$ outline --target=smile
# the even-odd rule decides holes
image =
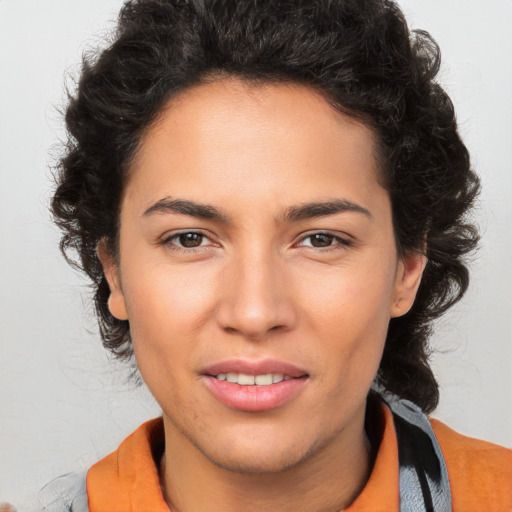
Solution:
[[[202,380],[206,388],[216,400],[229,409],[246,412],[258,412],[269,411],[288,404],[298,396],[306,388],[309,381],[309,375],[305,370],[286,362],[274,360],[251,361],[238,359],[234,360],[223,361],[202,370]]]
[[[255,385],[260,386],[266,386],[278,383],[284,380],[289,380],[293,377],[278,373],[272,374],[272,373],[256,375],[250,375],[242,373],[220,373],[214,376],[216,379],[245,386],[251,386]]]

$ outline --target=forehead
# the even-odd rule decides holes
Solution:
[[[199,199],[214,203],[225,200],[233,201],[234,195],[243,199],[260,196],[280,204],[284,195],[297,202],[326,199],[336,190],[352,196],[357,189],[361,195],[379,186],[374,131],[363,123],[336,110],[321,94],[310,88],[295,84],[247,84],[232,77],[193,87],[170,100],[165,106],[157,119],[144,135],[131,168],[130,182],[137,182],[135,187],[138,196],[145,195],[148,203],[166,196],[185,195],[189,199]]]

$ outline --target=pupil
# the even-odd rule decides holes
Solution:
[[[202,235],[195,233],[184,233],[179,236],[179,240],[181,245],[188,248],[198,247],[201,243],[202,239]]]
[[[321,234],[317,234],[312,236],[312,245],[315,247],[327,247],[331,245],[333,239],[332,235]]]

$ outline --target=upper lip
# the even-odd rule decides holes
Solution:
[[[229,359],[211,365],[205,368],[201,373],[206,375],[210,375],[214,376],[223,373],[240,373],[250,375],[281,374],[294,378],[302,377],[309,375],[306,371],[290,363],[272,359],[253,361],[241,359]]]

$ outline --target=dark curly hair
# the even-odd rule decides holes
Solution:
[[[64,233],[60,246],[67,258],[92,279],[101,334],[105,347],[121,358],[132,356],[129,323],[112,317],[107,306],[109,290],[96,250],[100,240],[106,240],[112,253],[116,254],[119,206],[125,175],[143,134],[169,99],[187,88],[219,76],[235,76],[250,82],[290,82],[302,84],[321,92],[333,106],[373,127],[378,136],[382,182],[390,193],[396,242],[401,253],[426,248],[428,260],[414,305],[406,315],[391,319],[377,381],[384,389],[416,403],[426,412],[432,411],[438,403],[438,386],[428,362],[431,323],[462,297],[468,287],[468,271],[463,259],[476,246],[479,235],[466,216],[479,190],[479,180],[471,169],[468,152],[458,135],[452,102],[435,79],[440,63],[439,49],[427,32],[410,32],[399,8],[389,0],[129,0],[122,9],[113,43],[96,57],[85,58],[77,90],[70,95],[66,115],[68,142],[57,172],[58,185],[52,203],[53,218]]]

